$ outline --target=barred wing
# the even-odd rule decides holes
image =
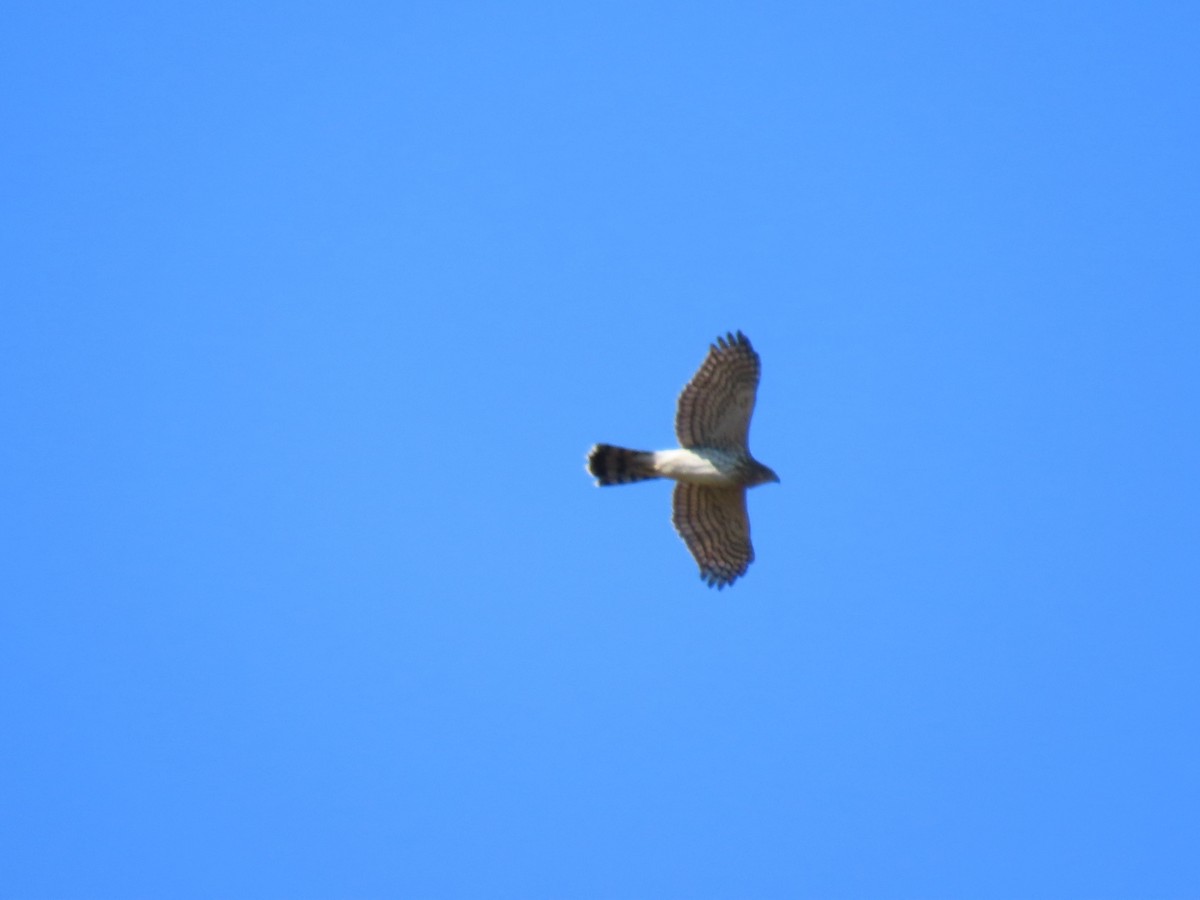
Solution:
[[[760,375],[760,360],[747,338],[740,331],[717,339],[717,343],[710,346],[710,352],[679,398],[676,419],[676,432],[682,448],[707,447],[743,450],[748,449],[748,431]]]
[[[701,577],[710,586],[724,587],[746,572],[754,557],[746,508],[746,490],[742,488],[719,488],[679,482],[674,487],[673,504],[673,524],[699,565]]]

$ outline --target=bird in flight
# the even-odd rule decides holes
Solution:
[[[719,338],[678,399],[675,428],[680,448],[656,451],[637,451],[606,444],[595,444],[589,452],[587,468],[600,487],[658,478],[674,479],[673,524],[699,566],[701,580],[720,589],[744,575],[754,556],[746,507],[746,488],[780,480],[776,473],[750,456],[748,434],[760,373],[760,358],[741,331]]]

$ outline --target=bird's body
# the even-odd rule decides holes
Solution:
[[[756,462],[738,453],[716,448],[679,448],[655,451],[634,451],[599,443],[591,451],[589,469],[597,478],[601,486],[658,478],[664,478],[686,483],[716,487],[749,486],[747,479],[752,476]]]
[[[700,566],[701,576],[711,586],[723,587],[743,575],[754,557],[745,505],[745,489],[779,479],[772,470],[753,459],[748,449],[748,432],[760,371],[759,357],[741,332],[717,339],[704,363],[680,396],[675,428],[682,447],[656,451],[631,450],[607,444],[596,444],[589,453],[588,469],[601,487],[663,477],[675,481],[673,523]]]

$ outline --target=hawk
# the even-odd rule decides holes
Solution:
[[[605,444],[594,445],[588,455],[588,470],[596,479],[597,487],[661,478],[674,479],[673,524],[699,566],[701,580],[720,589],[744,575],[754,558],[746,505],[746,488],[780,480],[774,472],[751,457],[748,445],[748,432],[760,375],[760,361],[749,340],[740,331],[717,339],[697,372],[683,390],[677,404],[675,430],[681,448],[657,451],[637,451]]]

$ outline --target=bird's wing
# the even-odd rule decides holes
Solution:
[[[740,331],[717,340],[699,369],[681,393],[677,406],[676,433],[681,445],[686,448],[709,447],[737,450],[748,450],[748,432],[760,375],[760,359],[747,338]]]
[[[701,578],[711,586],[724,587],[745,573],[754,556],[746,507],[746,490],[740,487],[718,488],[678,482],[673,490],[673,524],[699,565]]]

